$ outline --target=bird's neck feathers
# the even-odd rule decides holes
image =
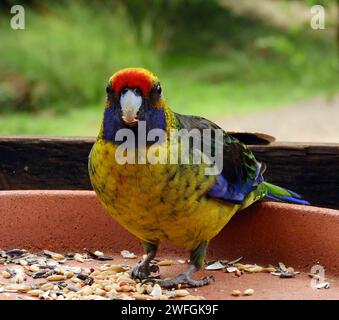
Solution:
[[[177,120],[174,113],[172,111],[169,107],[165,101],[164,102],[164,109],[166,120],[167,127],[166,125],[167,136],[168,135],[169,135],[171,129],[173,129],[177,128],[178,124]]]

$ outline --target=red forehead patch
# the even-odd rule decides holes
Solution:
[[[143,95],[147,95],[150,91],[152,86],[152,80],[151,76],[146,73],[136,70],[124,70],[126,71],[118,72],[112,79],[112,87],[115,92],[119,94],[120,94],[121,90],[126,87],[133,88],[137,88],[141,90],[143,94]]]

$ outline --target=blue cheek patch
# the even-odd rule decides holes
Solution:
[[[122,121],[120,113],[118,109],[112,106],[105,109],[103,123],[103,139],[106,141],[115,142],[119,144],[123,142],[119,141],[115,141],[115,137],[118,130],[123,129],[130,129],[134,132],[137,138],[137,127],[129,127]],[[159,129],[166,130],[167,127],[166,122],[166,118],[164,110],[155,109],[149,106],[143,106],[141,107],[147,109],[147,111],[143,113],[143,117],[139,120],[146,121],[146,134],[153,129]],[[150,144],[154,144],[154,141],[151,141]]]
[[[113,131],[112,129],[114,120],[114,116],[112,108],[107,108],[104,113],[103,128],[103,139],[107,141],[113,141]]]
[[[126,127],[118,114],[118,113],[115,108],[111,107],[110,107],[105,110],[104,114],[103,127],[103,138],[104,140],[113,142],[115,139],[116,134],[119,129],[126,128]]]
[[[159,129],[166,130],[166,119],[164,110],[160,109],[153,109],[147,111],[144,116],[144,119],[139,119],[146,121],[146,128],[147,134],[150,130],[155,129]]]

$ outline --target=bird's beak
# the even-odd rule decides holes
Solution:
[[[139,109],[142,104],[142,98],[138,90],[132,89],[125,89],[121,94],[120,98],[120,102],[122,114],[122,119],[124,123],[130,126],[136,125],[138,122],[137,116]]]

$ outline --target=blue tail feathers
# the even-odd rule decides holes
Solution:
[[[293,203],[305,205],[310,205],[310,203],[308,201],[301,199],[290,196],[287,196],[279,198],[276,197],[271,194],[269,194],[265,197],[276,201],[283,202]]]
[[[302,198],[300,195],[292,191],[272,184],[265,182],[261,183],[264,185],[266,193],[266,197],[273,200],[282,202],[295,203],[295,204],[310,205],[310,203]]]

